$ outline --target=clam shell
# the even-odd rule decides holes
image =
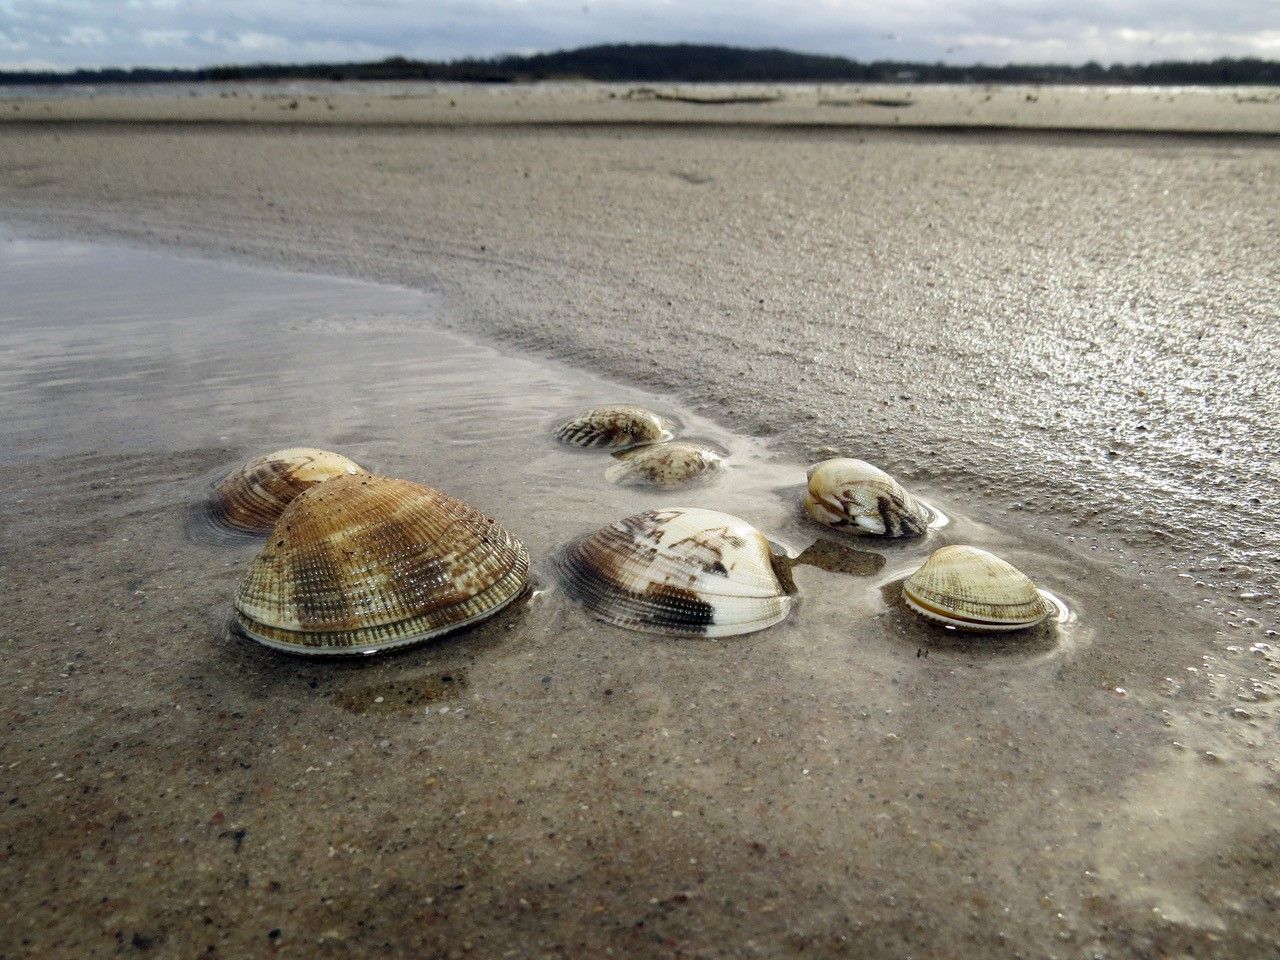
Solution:
[[[557,428],[556,436],[562,443],[583,447],[616,447],[663,441],[671,437],[668,423],[656,414],[638,406],[618,405],[595,408],[566,421]]]
[[[961,629],[983,631],[1002,631],[1023,629],[1039,623],[1049,612],[1049,607],[1029,578],[1005,561],[986,551],[968,545],[951,545],[935,551],[903,585],[903,597],[908,606],[928,619]]]
[[[892,477],[869,463],[851,458],[836,458],[824,461],[810,468],[808,475],[808,489],[804,506],[809,516],[821,523],[861,535],[892,537],[916,536],[925,532],[932,518],[929,508],[909,493]]]
[[[363,473],[362,467],[341,454],[315,448],[287,448],[253,458],[229,474],[217,484],[210,498],[209,508],[213,516],[223,525],[240,530],[261,532],[270,531],[285,509],[299,494],[316,484],[341,476]]]
[[[728,636],[762,630],[785,619],[793,604],[775,573],[769,543],[759,531],[741,519],[714,511],[690,507],[647,511],[612,524],[566,547],[556,561],[565,592],[585,606],[597,618],[628,629],[674,635]]]
[[[717,451],[692,443],[671,441],[642,446],[615,454],[619,461],[606,470],[606,478],[616,483],[667,487],[683,486],[721,468],[722,457]]]
[[[441,491],[407,481],[364,474],[337,478],[306,490],[286,509],[248,573],[234,601],[237,622],[245,634],[269,646],[310,655],[372,652],[410,645],[490,617],[520,595],[526,585],[529,559],[524,546],[495,521]]]

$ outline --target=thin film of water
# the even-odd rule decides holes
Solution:
[[[874,716],[887,737],[908,734],[896,717],[931,698],[954,706],[956,722],[970,722],[977,707],[1016,719],[1029,710],[1056,719],[1048,749],[1073,750],[1107,715],[1133,704],[1169,714],[1161,744],[1176,742],[1252,765],[1249,731],[1274,719],[1278,664],[1267,644],[1241,651],[1217,648],[1176,589],[1156,590],[1097,558],[1067,553],[1052,540],[990,522],[981,510],[923,482],[909,484],[946,518],[919,539],[895,542],[851,538],[815,525],[800,509],[806,464],[655,395],[560,365],[470,341],[440,327],[446,304],[419,291],[160,255],[116,247],[11,240],[0,242],[0,344],[8,360],[0,369],[0,467],[15,471],[54,464],[162,462],[182,484],[165,551],[211,573],[247,563],[258,548],[258,538],[211,537],[199,514],[211,483],[253,455],[300,444],[336,450],[379,472],[436,486],[498,518],[525,542],[534,561],[534,599],[478,628],[413,652],[317,666],[338,688],[331,703],[336,711],[381,710],[394,717],[459,691],[464,664],[468,696],[484,698],[493,675],[534,670],[564,642],[577,644],[576,668],[593,677],[619,671],[618,658],[683,662],[682,671],[661,673],[653,697],[697,698],[701,711],[722,711],[726,726],[744,709],[761,715],[783,703],[828,703],[833,716]],[[788,620],[758,635],[703,644],[634,635],[590,620],[557,590],[549,559],[564,544],[605,524],[655,506],[706,507],[740,516],[757,526],[787,554],[801,601]],[[1003,556],[1034,579],[1060,613],[1022,638],[963,637],[922,622],[894,600],[895,586],[939,546],[966,542]],[[571,450],[551,438],[555,421],[594,405],[638,403],[674,420],[679,438],[701,440],[723,454],[722,468],[691,488],[659,489],[609,483],[610,453]],[[296,659],[236,644],[213,626],[203,641],[260,663],[264,685],[296,669]],[[939,731],[917,727],[910,731],[943,758],[966,757],[964,743],[936,739]],[[1129,788],[1138,806],[1165,789],[1156,752],[1148,752],[1155,774]],[[1097,789],[1123,776],[1120,758],[1103,767],[1074,765]],[[729,690],[717,663],[730,655],[754,661]],[[231,596],[216,611],[190,610],[196,622],[226,623]],[[363,661],[379,661],[383,687],[358,680]],[[1066,779],[1060,789],[1073,795],[1080,783]],[[19,505],[38,512],[39,499]]]

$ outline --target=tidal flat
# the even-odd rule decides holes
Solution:
[[[253,954],[481,956],[1272,957],[1277,951],[1280,514],[1276,501],[1280,157],[1266,133],[1195,135],[835,129],[733,122],[748,106],[649,102],[694,118],[613,127],[572,112],[549,125],[289,123],[297,112],[271,100],[284,122],[137,122],[101,112],[0,126],[0,419],[0,578],[6,595],[1,883],[13,906],[0,921],[0,956]],[[334,448],[377,470],[438,486],[497,516],[530,547],[535,596],[480,628],[392,656],[331,663],[282,656],[228,633],[229,603],[255,545],[211,542],[189,520],[211,482],[243,458],[297,442]],[[593,621],[559,591],[547,559],[573,536],[650,506],[684,503],[738,513],[811,562],[794,570],[800,602],[789,620],[760,634],[712,642],[636,635]],[[967,541],[1005,556],[1066,602],[1074,617],[1025,643],[960,641],[901,610],[893,589],[935,546]],[[726,455],[717,480],[680,495],[609,484],[607,455],[572,452],[550,439],[558,417],[618,399],[650,406]],[[952,518],[923,542],[847,544],[799,512],[805,466],[833,451],[877,462]]]
[[[778,956],[1132,955],[1268,956],[1274,949],[1274,725],[1280,659],[1266,643],[1232,647],[1190,592],[985,516],[980,503],[944,488],[915,484],[951,521],[919,541],[850,540],[811,523],[800,510],[805,463],[658,395],[441,330],[442,298],[418,291],[91,244],[10,239],[0,247],[4,353],[3,572],[11,612],[5,627],[4,707],[6,956],[291,954]],[[322,662],[267,650],[228,629],[231,596],[258,544],[207,538],[192,521],[215,479],[248,456],[299,441],[342,450],[374,470],[439,486],[496,515],[525,540],[534,559],[532,597],[481,626],[395,655]],[[741,514],[809,563],[793,570],[800,601],[788,621],[755,635],[712,641],[633,634],[592,620],[559,590],[549,558],[568,540],[620,516],[679,503]],[[954,637],[895,604],[894,586],[940,544],[969,541],[1005,555],[1066,601],[1072,616],[1026,640]],[[681,493],[611,485],[608,452],[568,449],[551,437],[558,418],[603,401],[647,404],[726,456],[716,480]]]

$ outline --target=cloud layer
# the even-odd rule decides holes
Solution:
[[[954,62],[1125,62],[1243,56],[1280,59],[1280,27],[1271,4],[1248,0],[1116,0],[1009,0],[995,5],[983,0],[755,0],[507,0],[326,0],[0,0],[0,69],[30,69],[141,65],[189,67],[223,63],[369,60],[394,55],[439,59],[568,48],[603,42],[699,42],[778,47],[867,59],[887,58]]]

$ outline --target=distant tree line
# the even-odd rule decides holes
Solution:
[[[681,44],[674,45],[616,44],[531,55],[435,62],[394,57],[371,63],[267,64],[216,66],[202,69],[110,68],[97,70],[0,72],[0,84],[79,84],[270,80],[420,80],[501,83],[572,79],[629,82],[930,82],[953,83],[1049,83],[1127,85],[1213,85],[1280,84],[1280,62],[1252,58],[1103,65],[1094,61],[1080,65],[1011,64],[999,66],[887,61],[861,62],[841,57],[814,55],[776,49],[749,49],[721,46]]]

